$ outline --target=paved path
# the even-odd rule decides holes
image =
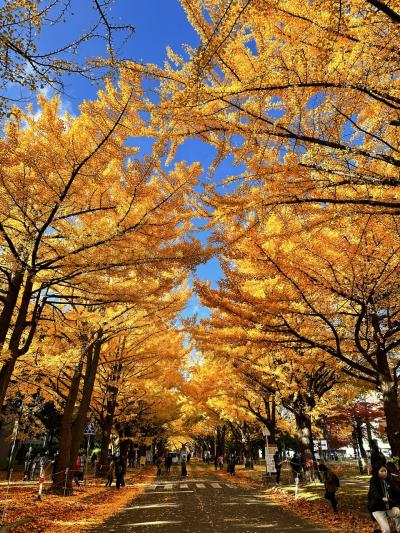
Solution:
[[[215,475],[211,472],[205,472],[197,469],[189,471],[189,477],[183,480],[178,476],[178,472],[170,474],[169,478],[164,477],[146,487],[145,492],[135,499],[121,512],[115,515],[100,527],[95,529],[96,533],[114,532],[163,533],[253,533],[265,530],[269,532],[280,533],[296,532],[301,533],[316,532],[325,533],[324,529],[310,525],[303,519],[268,501],[262,490],[235,484]]]

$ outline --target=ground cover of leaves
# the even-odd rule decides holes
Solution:
[[[301,485],[299,495],[296,499],[294,492],[294,486],[266,486],[265,493],[267,498],[277,504],[306,519],[311,523],[324,527],[323,531],[337,533],[370,533],[375,529],[375,524],[367,513],[352,512],[348,509],[354,509],[363,503],[366,507],[367,485],[363,479],[363,484],[359,484],[361,490],[351,493],[351,482],[342,483],[342,487],[338,493],[339,505],[342,509],[336,514],[332,512],[330,505],[324,498],[324,491],[322,483],[313,483],[310,491],[311,484]],[[248,471],[237,469],[235,476],[231,476],[225,471],[215,472],[235,483],[256,487],[261,485],[261,476],[254,476],[254,471]]]
[[[126,482],[127,486],[117,490],[115,486],[106,488],[103,482],[74,490],[74,494],[66,497],[44,492],[41,502],[37,498],[37,487],[12,486],[8,494],[3,486],[0,493],[0,522],[2,517],[4,506],[6,511],[4,525],[10,525],[15,524],[26,517],[26,522],[15,527],[0,527],[0,532],[7,531],[14,533],[59,533],[84,532],[102,523],[136,497],[144,490],[144,484],[154,477],[154,468],[148,468],[126,475]]]

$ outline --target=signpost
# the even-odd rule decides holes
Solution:
[[[87,447],[85,464],[84,469],[84,485],[86,485],[87,475],[88,461],[89,463],[90,446],[91,436],[94,436],[96,433],[97,427],[95,423],[94,422],[90,422],[85,426],[84,430],[84,434],[87,438]]]

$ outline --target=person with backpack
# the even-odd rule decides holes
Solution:
[[[115,462],[115,467],[116,485],[116,489],[120,489],[121,486],[125,486],[124,476],[125,472],[125,466],[123,457],[119,456]]]
[[[325,487],[325,498],[329,500],[332,506],[334,512],[337,513],[339,509],[337,508],[338,502],[336,498],[336,492],[340,486],[340,482],[338,476],[324,464],[320,464],[318,467],[323,476],[323,480]]]
[[[391,529],[387,518],[392,518],[395,523],[397,532],[400,532],[400,521],[399,496],[399,490],[397,486],[393,484],[389,476],[386,466],[381,465],[373,470],[373,474],[370,480],[368,496],[368,510],[379,525],[382,533],[390,533]]]

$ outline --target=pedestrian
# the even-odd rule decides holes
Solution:
[[[219,456],[215,455],[214,460],[214,465],[216,472],[218,469],[218,457]]]
[[[172,456],[171,454],[167,454],[165,458],[165,468],[167,473],[169,473],[171,471],[172,461]]]
[[[107,486],[111,487],[112,485],[115,469],[115,462],[113,457],[111,456],[109,459],[109,463],[107,473],[107,479],[106,488]]]
[[[84,453],[80,451],[79,455],[80,467],[78,476],[80,481],[83,481],[84,479],[85,468],[86,462],[86,457]]]
[[[374,469],[370,482],[368,497],[368,510],[379,525],[381,529],[381,533],[390,533],[390,526],[387,518],[393,518],[397,532],[400,532],[400,510],[398,506],[400,493],[393,484],[388,476],[388,472],[386,466],[381,466]]]
[[[219,455],[221,456],[218,456],[218,462],[219,470],[223,470],[223,468],[224,460],[223,455]]]
[[[121,486],[125,486],[124,476],[125,472],[125,467],[123,458],[120,456],[116,459],[115,464],[116,488],[120,489]]]
[[[301,458],[299,453],[295,452],[291,460],[290,459],[290,464],[292,469],[293,475],[296,481],[296,477],[299,481],[302,481],[302,471]]]
[[[386,466],[388,473],[388,477],[393,485],[394,489],[400,493],[400,472],[394,462],[387,462]],[[396,506],[400,503],[400,502],[396,502]]]
[[[380,466],[385,466],[386,464],[386,458],[379,448],[376,440],[374,440],[371,447],[371,453],[370,460],[372,469],[375,470],[373,469],[379,470]]]
[[[80,458],[79,454],[76,458],[73,471],[73,479],[76,485],[79,486],[80,486],[80,482],[81,464]]]
[[[227,470],[230,475],[233,476],[235,475],[235,472],[236,458],[234,454],[231,454],[229,457]]]
[[[186,458],[187,457],[182,457],[181,462],[181,475],[183,478],[187,476]]]
[[[338,511],[337,506],[338,502],[336,498],[336,492],[340,486],[340,482],[338,476],[324,464],[319,464],[319,471],[322,472],[324,485],[325,485],[325,498],[329,500],[332,506],[334,512],[337,513]]]
[[[30,481],[31,477],[31,471],[33,455],[32,450],[32,446],[30,446],[25,456],[24,469],[24,474],[23,481]]]
[[[95,465],[97,461],[97,456],[96,452],[93,452],[92,456],[91,457],[91,464],[93,471],[95,466]]]
[[[273,456],[274,463],[276,471],[276,483],[278,484],[280,483],[280,479],[282,464],[282,448],[278,447]]]
[[[155,464],[157,468],[157,477],[159,477],[161,476],[162,462],[162,458],[161,456],[157,456],[155,462]]]

